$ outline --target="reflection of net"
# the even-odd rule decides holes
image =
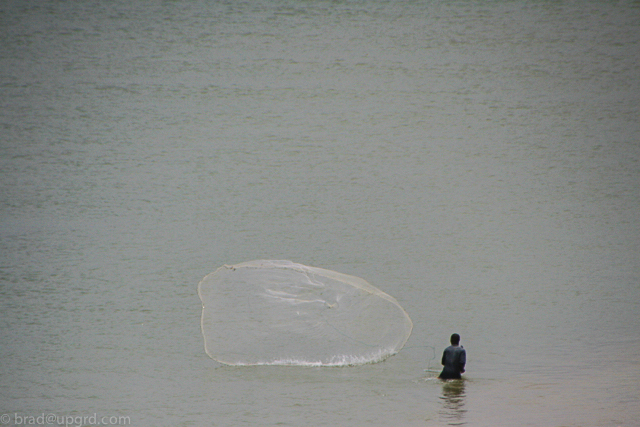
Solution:
[[[198,286],[198,292],[203,304],[202,329],[207,354],[218,362],[233,365],[280,364],[290,365],[333,366],[355,365],[378,362],[399,351],[408,339],[412,329],[411,320],[396,300],[360,278],[318,268],[310,267],[288,261],[253,261],[231,266],[224,266],[204,278]]]

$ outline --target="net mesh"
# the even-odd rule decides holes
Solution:
[[[226,265],[205,277],[199,284],[198,291],[203,307],[201,324],[206,353],[215,360],[228,365],[261,365],[347,366],[378,362],[398,352],[403,346],[411,334],[412,322],[407,314],[394,298],[357,277],[286,261],[258,260],[230,266]]]

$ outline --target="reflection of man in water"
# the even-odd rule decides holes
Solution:
[[[439,412],[443,420],[447,425],[460,426],[466,425],[464,419],[466,413],[465,404],[465,381],[443,381],[441,401],[443,406]]]
[[[442,364],[444,367],[439,377],[441,379],[461,379],[461,374],[465,372],[466,356],[466,350],[461,346],[459,346],[460,338],[458,334],[454,333],[450,339],[451,345],[445,349],[442,358]]]

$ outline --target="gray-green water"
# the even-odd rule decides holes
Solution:
[[[10,1],[0,3],[0,410],[10,425],[39,414],[129,416],[132,425],[203,426],[276,425],[299,426],[634,426],[639,418],[640,201],[640,7],[637,2],[323,1],[188,2]],[[351,368],[225,367],[208,358],[203,350],[197,282],[219,266],[261,258],[284,259],[359,276],[396,298],[414,320],[413,333],[403,351],[382,363]],[[432,373],[452,331],[460,333],[469,358],[465,383],[442,385]]]

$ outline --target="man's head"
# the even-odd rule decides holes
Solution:
[[[450,341],[452,345],[458,345],[460,341],[460,336],[456,333],[455,333],[451,335]]]

